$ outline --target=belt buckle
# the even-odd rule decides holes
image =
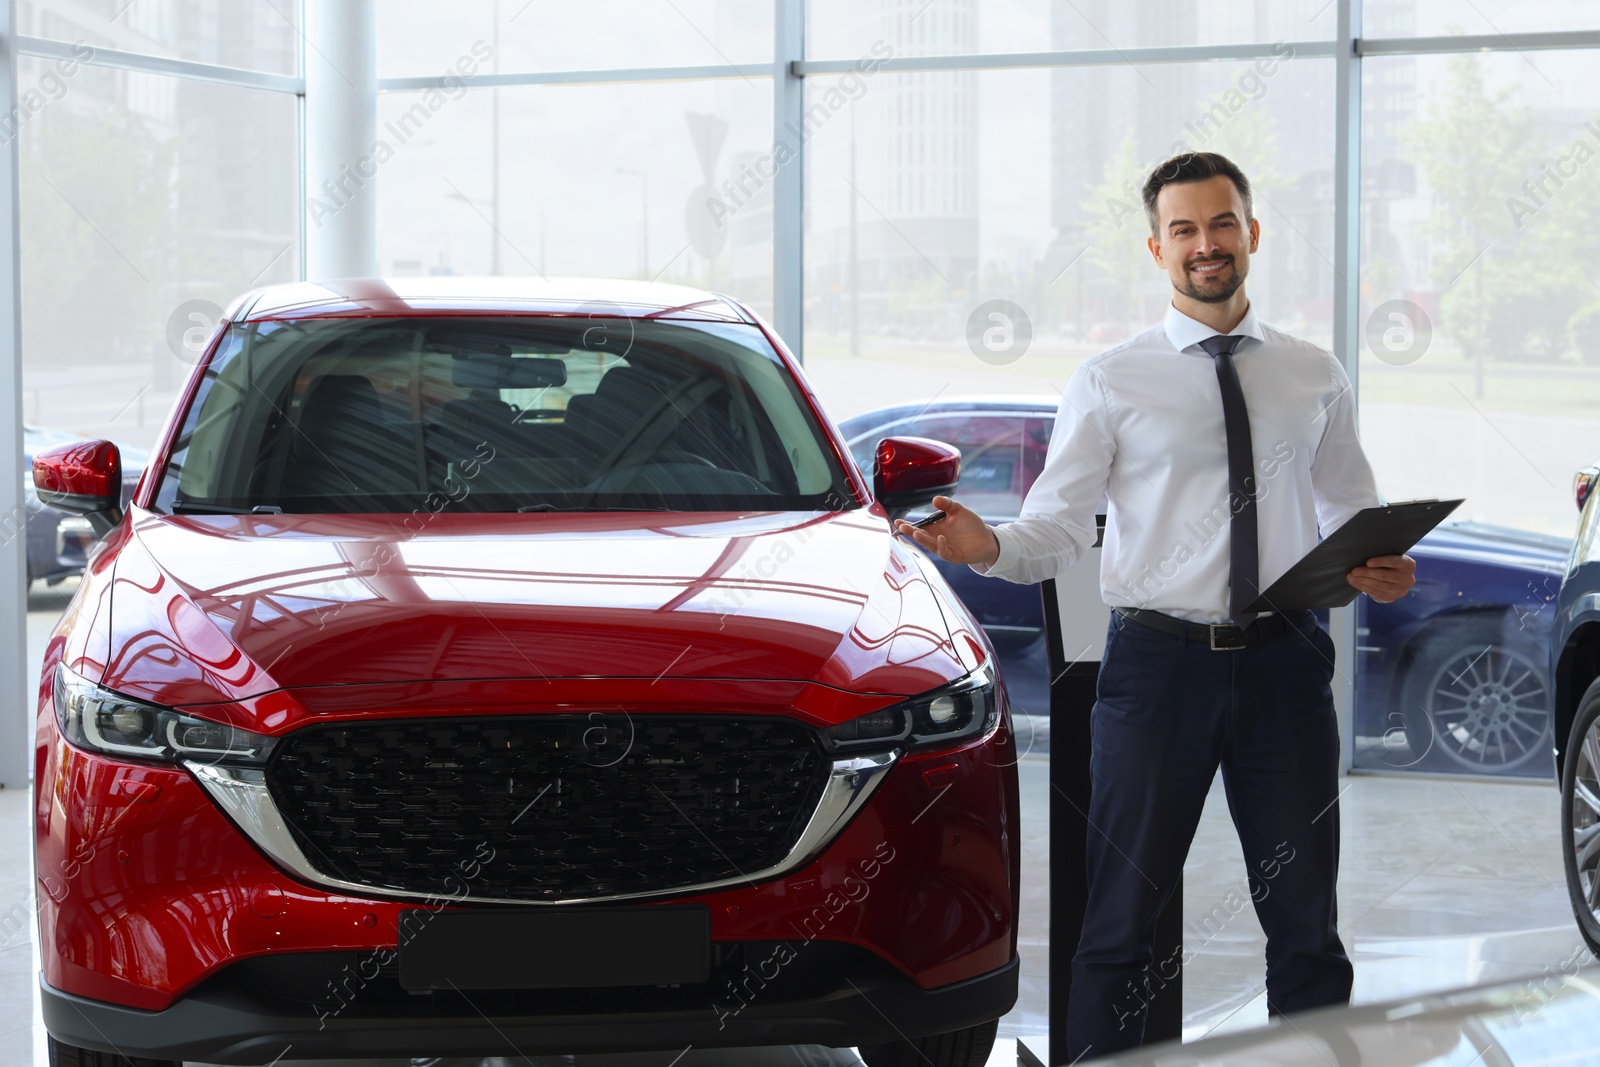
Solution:
[[[1247,646],[1244,640],[1244,631],[1233,624],[1209,624],[1210,649],[1216,651],[1243,650]],[[1237,644],[1218,644],[1218,630],[1236,630],[1239,635]]]

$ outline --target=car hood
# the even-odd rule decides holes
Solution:
[[[1510,566],[1517,566],[1559,574],[1564,572],[1572,544],[1568,538],[1472,521],[1446,521],[1422,539],[1416,546],[1431,555]]]
[[[164,516],[135,508],[117,556],[103,684],[172,707],[241,701],[278,690],[494,679],[722,679],[809,682],[856,694],[914,694],[970,671],[984,654],[967,632],[955,642],[941,610],[940,580],[873,510],[823,513],[628,513],[366,516],[318,515]]]

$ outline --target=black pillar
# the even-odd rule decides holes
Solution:
[[[1049,999],[1050,1067],[1067,1067],[1068,1061],[1055,1050],[1063,1050],[1067,1008],[1071,985],[1071,964],[1083,923],[1086,903],[1085,856],[1090,796],[1090,714],[1095,698],[1099,659],[1068,661],[1063,645],[1059,601],[1054,579],[1041,584],[1050,669],[1050,908]],[[1158,919],[1154,939],[1154,959],[1179,961],[1178,976],[1162,985],[1152,978],[1145,1037],[1146,1045],[1182,1037],[1182,880]]]

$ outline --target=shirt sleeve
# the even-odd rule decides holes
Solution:
[[[1357,415],[1352,386],[1344,369],[1332,355],[1328,355],[1335,398],[1328,403],[1324,428],[1311,464],[1311,481],[1321,536],[1325,538],[1361,510],[1381,503],[1373,472],[1359,440],[1357,429]]]
[[[1069,380],[1058,409],[1043,469],[1023,502],[1018,520],[994,528],[1000,554],[994,564],[971,564],[975,573],[1023,584],[1033,584],[1055,577],[1094,543],[1097,535],[1096,509],[1104,495],[1115,451],[1108,400],[1099,376],[1091,366],[1081,366]]]

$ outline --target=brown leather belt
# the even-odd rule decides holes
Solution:
[[[1295,628],[1284,614],[1272,614],[1259,617],[1243,628],[1230,624],[1216,624],[1196,623],[1151,610],[1116,607],[1115,611],[1123,617],[1138,624],[1179,638],[1185,642],[1207,644],[1212,651],[1231,651],[1262,643],[1290,632]]]

